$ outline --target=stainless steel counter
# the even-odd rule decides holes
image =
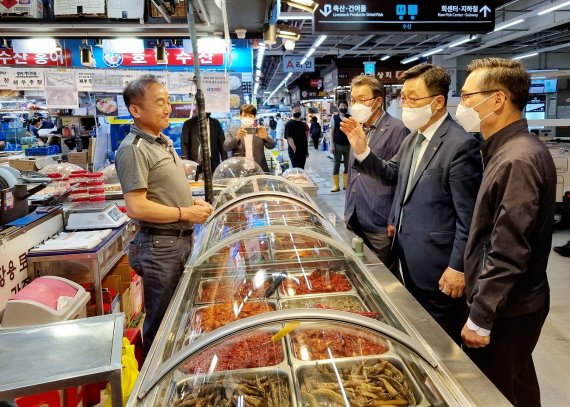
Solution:
[[[374,279],[388,295],[390,300],[402,314],[402,318],[412,326],[418,339],[429,349],[435,353],[445,366],[438,366],[449,378],[450,382],[461,387],[463,391],[476,406],[511,406],[511,404],[486,377],[469,358],[449,337],[434,319],[423,308],[382,263],[368,247],[364,246],[364,253],[363,260]],[[350,245],[355,234],[347,230],[343,222],[337,220],[336,229],[340,236]],[[321,196],[315,200],[324,213],[333,212],[331,208]]]

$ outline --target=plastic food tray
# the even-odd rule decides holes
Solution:
[[[351,288],[345,291],[318,291],[307,293],[302,293],[298,294],[289,292],[285,287],[286,286],[286,282],[292,279],[299,279],[299,281],[303,278],[305,278],[305,274],[299,273],[290,273],[288,278],[280,285],[279,292],[281,297],[292,297],[296,298],[302,296],[318,294],[322,295],[327,294],[347,294],[358,295],[354,288],[352,283],[346,273],[338,271],[331,271],[331,273],[339,274],[343,276],[348,282]],[[310,270],[312,271],[306,273],[307,278],[314,270]]]
[[[222,284],[227,282],[229,283],[234,279],[230,278],[220,278],[216,279],[205,279],[200,282],[195,302],[196,304],[205,303],[215,303],[226,302],[234,300],[244,300],[244,298],[234,298],[234,296],[238,290],[234,289],[233,293],[231,294],[231,298],[218,298],[204,299],[202,298],[203,290],[209,285]],[[260,288],[255,290],[248,298],[251,299],[258,299],[263,298],[265,292],[271,285],[273,279],[271,275],[267,275],[263,280],[263,284]],[[247,282],[251,282],[255,277],[255,275],[250,274],[239,280],[243,282],[244,278]],[[239,284],[237,288],[243,285]]]

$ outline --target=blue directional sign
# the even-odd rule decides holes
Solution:
[[[494,1],[488,0],[437,0],[433,1],[405,0],[386,1],[370,0],[322,0],[319,7],[315,13],[313,23],[315,32],[400,32],[404,31],[423,32],[443,32],[484,33],[493,31],[495,19]]]

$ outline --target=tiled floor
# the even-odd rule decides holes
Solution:
[[[552,251],[547,269],[551,290],[551,309],[542,331],[540,339],[534,354],[534,360],[541,388],[542,405],[548,407],[557,407],[570,406],[570,390],[568,386],[570,382],[570,258],[565,258]],[[341,224],[344,211],[345,191],[331,193],[332,183],[331,177],[333,165],[332,159],[328,158],[325,152],[310,149],[306,169],[319,186],[319,196],[324,197],[337,214],[337,225]],[[564,245],[570,238],[570,231],[556,231],[553,236],[553,246]]]

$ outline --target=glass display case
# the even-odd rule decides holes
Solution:
[[[131,396],[127,405],[162,406],[290,406],[379,406],[383,405],[438,406],[469,406],[478,404],[461,387],[392,302],[387,290],[379,284],[363,262],[344,242],[313,201],[296,187],[281,179],[269,176],[248,178],[225,189],[218,198],[215,214],[204,226],[160,329]],[[507,401],[497,397],[493,405],[508,405]]]

